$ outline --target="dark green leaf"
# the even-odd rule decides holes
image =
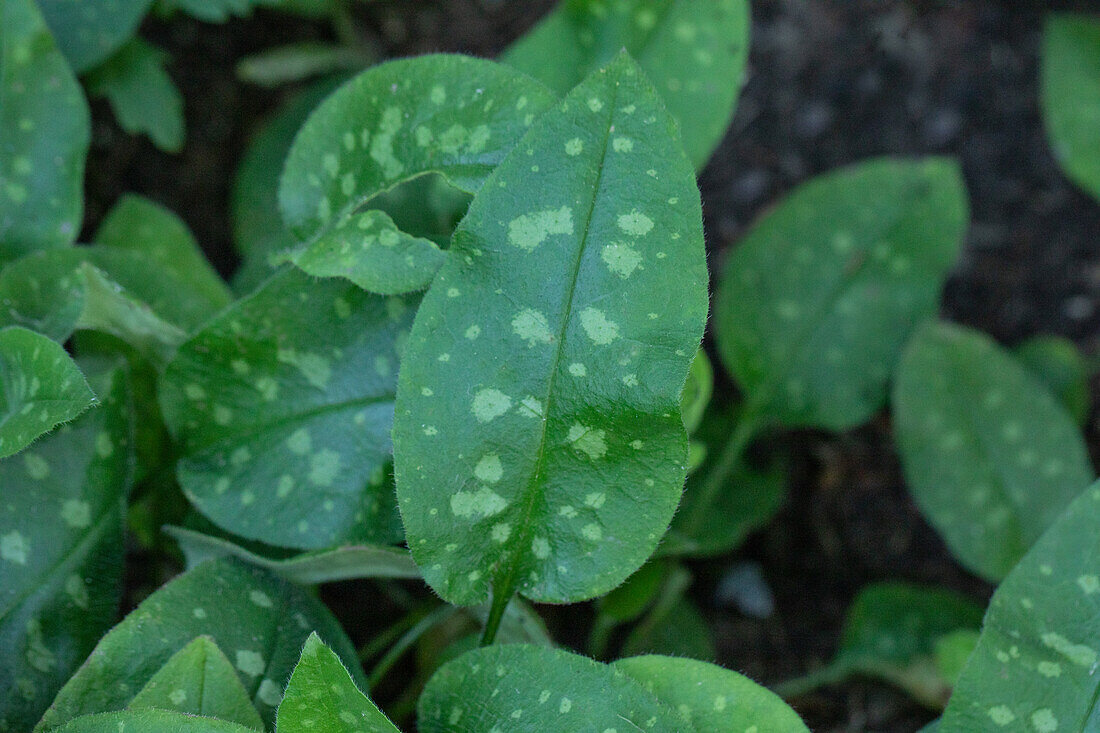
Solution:
[[[248,17],[255,8],[273,8],[310,17],[322,17],[333,12],[334,0],[163,0],[164,5],[173,10],[178,9],[199,20],[214,23],[223,23],[234,17]]]
[[[80,715],[124,708],[173,654],[197,636],[208,635],[225,652],[265,722],[270,724],[302,645],[312,630],[318,632],[352,667],[357,684],[365,683],[352,645],[325,607],[303,590],[259,569],[231,560],[218,560],[205,563],[160,588],[103,638],[84,665],[63,688],[35,731],[51,730]]]
[[[563,95],[588,73],[605,64],[624,47],[638,62],[659,91],[672,115],[679,120],[685,149],[696,168],[701,168],[727,130],[740,91],[747,57],[750,20],[749,3],[744,0],[576,0],[563,0],[550,15],[503,54],[503,60],[547,83]]]
[[[138,38],[134,38],[123,46],[102,64],[96,67],[86,79],[89,95],[107,98],[121,128],[130,134],[147,134],[157,147],[168,152],[179,152],[183,144],[185,129],[182,97],[165,68],[168,54]]]
[[[770,733],[809,733],[797,714],[776,695],[741,675],[706,662],[663,656],[639,656],[616,661],[611,667],[638,681],[664,704],[677,710],[697,731],[709,733],[739,733],[758,730]]]
[[[116,712],[82,716],[57,729],[58,733],[150,733],[254,733],[253,730],[230,722],[169,711],[151,710]]]
[[[1054,14],[1047,19],[1043,34],[1041,99],[1044,121],[1054,153],[1066,174],[1076,183],[1095,197],[1100,197],[1100,155],[1094,142],[1100,134],[1100,20],[1091,15]]]
[[[967,225],[967,200],[958,164],[945,158],[914,161],[879,159],[820,177],[800,187],[756,225],[726,263],[716,296],[714,323],[718,349],[723,361],[747,394],[748,412],[789,427],[812,426],[842,431],[864,422],[884,404],[889,376],[911,331],[937,311],[942,284],[955,259]]]
[[[131,701],[129,710],[153,708],[216,718],[240,724],[248,728],[262,730],[263,724],[231,663],[210,637],[200,636],[175,653]]]
[[[164,531],[178,542],[187,560],[188,567],[194,567],[208,559],[224,557],[237,557],[251,564],[267,569],[288,580],[299,584],[310,585],[356,578],[419,578],[420,574],[407,550],[389,547],[367,546],[348,546],[302,554],[285,560],[275,560],[263,557],[226,540],[179,527],[166,527]]]
[[[632,629],[623,644],[621,654],[629,656],[644,654],[659,654],[696,659],[706,661],[715,659],[717,654],[710,626],[694,603],[688,597],[681,596],[658,605]]]
[[[32,0],[5,0],[0,6],[0,263],[37,249],[64,246],[74,241],[79,231],[83,208],[82,191],[85,159],[90,141],[89,113],[82,91],[56,45]]]
[[[385,63],[362,72],[323,102],[302,127],[288,155],[278,195],[285,223],[301,240],[313,240],[328,227],[341,222],[364,202],[401,182],[429,172],[441,173],[457,187],[473,193],[538,116],[554,102],[550,91],[537,82],[502,65],[465,56],[430,55]]]
[[[137,27],[153,0],[36,0],[47,23],[59,47],[76,73],[81,74],[107,59],[136,33]]]
[[[95,402],[95,397],[77,366],[61,346],[47,337],[20,327],[0,328],[0,458],[14,454],[57,425],[75,418]]]
[[[684,481],[687,444],[679,398],[707,316],[706,279],[698,192],[689,163],[676,151],[672,121],[634,63],[625,55],[578,87],[558,109],[543,116],[486,183],[456,233],[448,258],[419,309],[401,370],[394,432],[399,501],[411,550],[431,586],[448,601],[464,605],[509,596],[516,590],[537,601],[574,601],[594,597],[618,585],[650,555],[671,519]]]
[[[291,677],[278,712],[277,726],[280,730],[291,731],[317,730],[326,733],[399,733],[397,729],[367,696],[362,693],[337,655],[313,633],[306,641],[300,659]]]
[[[161,404],[168,427],[180,441],[182,454],[178,470],[180,484],[197,508],[218,525],[238,535],[276,545],[307,549],[328,548],[344,542],[391,543],[402,537],[388,472],[399,347],[413,317],[416,300],[372,296],[343,280],[316,280],[291,268],[272,277],[261,289],[230,307],[180,347],[175,360],[167,366],[161,385]]]
[[[27,731],[34,725],[57,692],[116,617],[123,560],[123,513],[132,470],[130,405],[124,372],[93,363],[88,365],[92,384],[101,397],[99,406],[58,429],[21,454],[0,461],[0,579],[0,699],[0,731]]]
[[[1084,425],[1091,408],[1091,396],[1089,386],[1089,368],[1084,357],[1072,341],[1062,337],[1050,335],[1040,335],[1020,343],[1014,350],[1015,356],[1039,381],[1043,382],[1062,403],[1079,425]]]
[[[1100,555],[1100,485],[1094,485],[1077,498],[1004,580],[993,597],[977,647],[963,671],[940,725],[941,733],[968,733],[979,730],[1031,731],[1094,731],[1100,718],[1100,678],[1096,673],[1100,655],[1100,577],[1097,573],[1097,559]]]
[[[982,333],[947,324],[934,324],[920,330],[911,341],[898,368],[893,399],[896,437],[907,481],[917,503],[963,565],[988,579],[999,580],[1012,568],[1045,529],[1094,478],[1084,442],[1073,420],[1048,390],[1005,351]]]
[[[423,733],[481,733],[495,726],[510,733],[541,733],[570,730],[584,731],[631,730],[688,733],[693,730],[676,712],[660,703],[637,682],[607,666],[568,652],[529,645],[496,645],[471,651],[441,667],[429,681],[418,704],[419,730]]]

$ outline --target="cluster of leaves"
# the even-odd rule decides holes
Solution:
[[[123,197],[87,245],[76,245],[89,114],[74,69],[95,89],[163,89],[132,69],[160,68],[132,31],[150,3],[81,3],[103,11],[82,20],[61,1],[5,0],[0,6],[0,591],[0,731],[398,730],[367,696],[414,645],[418,672],[391,711],[400,722],[415,707],[420,731],[806,730],[779,696],[715,664],[706,625],[688,597],[690,559],[727,554],[778,511],[788,479],[782,455],[750,462],[745,450],[765,434],[794,429],[849,430],[891,405],[904,470],[915,501],[965,568],[1001,585],[980,631],[982,608],[952,592],[897,583],[869,587],[857,598],[833,663],[778,690],[789,698],[851,674],[877,675],[945,713],[940,729],[966,731],[1010,725],[1043,731],[1086,724],[1096,695],[1095,557],[1099,494],[1078,425],[1088,411],[1087,366],[1072,344],[1044,336],[1007,351],[976,331],[936,321],[940,293],[965,237],[969,206],[959,166],[947,159],[872,160],[807,182],[760,220],[721,267],[711,316],[717,354],[743,398],[711,404],[712,366],[699,347],[709,307],[697,170],[708,158],[731,119],[746,58],[749,14],[746,0],[567,0],[495,62],[445,54],[380,63],[345,81],[328,77],[293,99],[257,134],[240,167],[232,206],[242,266],[231,285],[218,278],[177,216],[138,196]],[[1046,99],[1052,137],[1074,179],[1100,193],[1096,152],[1100,25],[1061,17],[1048,28]],[[435,592],[358,650],[310,587],[355,578],[423,581]],[[127,530],[152,553],[181,550],[189,569],[154,592],[116,626]],[[531,605],[596,601],[587,657],[557,649]],[[252,4],[171,1],[170,6],[213,21]]]

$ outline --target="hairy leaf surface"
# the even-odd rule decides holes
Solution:
[[[519,592],[537,601],[574,601],[596,596],[619,584],[649,556],[669,522],[683,485],[687,447],[679,398],[706,319],[707,301],[699,198],[689,163],[676,150],[672,121],[632,60],[624,55],[579,86],[558,109],[544,116],[485,184],[456,233],[446,261],[417,314],[399,380],[395,436],[398,495],[410,547],[429,584],[448,601],[466,605]]]
[[[1092,731],[1100,721],[1100,679],[1096,674],[1100,651],[1100,487],[1094,484],[1076,499],[1002,582],[992,599],[977,646],[959,678],[938,730],[942,733],[960,733],[978,730],[1032,731]]]
[[[109,57],[136,33],[137,27],[153,0],[119,0],[90,2],[86,0],[36,0],[47,23],[58,45],[75,72],[80,74],[91,69]]]
[[[399,346],[411,323],[416,300],[371,296],[345,280],[317,280],[290,268],[273,276],[262,288],[227,309],[181,347],[161,381],[161,403],[167,425],[181,443],[182,455],[178,469],[179,482],[196,507],[216,524],[240,536],[282,546],[308,549],[327,548],[345,542],[391,543],[402,538],[388,473],[392,448],[391,437]]]
[[[240,679],[266,724],[271,725],[285,685],[305,640],[314,630],[350,664],[358,684],[364,683],[353,646],[329,611],[307,592],[268,573],[233,560],[209,561],[162,586],[102,639],[86,662],[64,687],[35,730],[51,730],[80,715],[125,708],[171,656],[197,636],[209,635],[232,662]]]
[[[918,505],[963,565],[992,581],[1003,577],[1062,511],[1095,477],[1082,436],[1070,416],[1047,388],[987,336],[958,326],[938,323],[921,329],[910,343],[898,369],[893,400],[896,437],[906,478]]]
[[[367,696],[357,686],[338,656],[323,643],[316,634],[311,634],[306,641],[299,661],[289,681],[284,698],[278,710],[277,726],[281,730],[294,731],[315,729],[327,733],[400,733],[397,729]]]
[[[235,723],[210,718],[194,716],[171,711],[150,709],[135,711],[114,712],[82,716],[57,729],[59,733],[162,733],[255,733],[254,729],[243,727]]]
[[[1100,198],[1100,153],[1094,143],[1100,133],[1100,21],[1090,14],[1052,14],[1046,21],[1043,36],[1041,80],[1041,104],[1047,133],[1056,157],[1068,177],[1096,198]]]
[[[0,730],[27,731],[34,725],[71,673],[84,659],[116,616],[123,562],[123,515],[132,472],[130,404],[125,375],[111,364],[86,363],[94,389],[100,394],[99,405],[73,422],[62,426],[23,452],[0,461],[0,636]]]
[[[95,402],[95,397],[77,366],[59,344],[42,335],[20,327],[0,328],[0,458],[14,454],[57,425],[75,418]]]
[[[748,1],[740,0],[564,0],[545,19],[503,54],[504,61],[538,78],[563,95],[590,72],[604,65],[624,47],[637,61],[658,90],[672,115],[678,119],[685,148],[696,169],[703,166],[729,126],[741,87],[748,53],[750,17]]]
[[[0,263],[38,249],[72,244],[79,231],[83,208],[83,174],[90,138],[89,110],[79,85],[54,42],[33,0],[6,0],[0,7]]]
[[[884,404],[889,376],[910,333],[925,319],[936,314],[942,285],[957,254],[967,226],[967,200],[958,164],[944,158],[913,161],[880,158],[806,182],[759,222],[727,260],[716,296],[714,326],[719,355],[747,394],[748,411],[789,427],[810,426],[842,431],[865,421]]]
[[[199,636],[176,653],[152,677],[130,703],[129,710],[153,708],[209,717],[238,723],[248,728],[262,730],[263,724],[231,663],[209,636]]]

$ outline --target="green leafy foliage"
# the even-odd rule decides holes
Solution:
[[[1054,14],[1046,20],[1043,36],[1041,80],[1041,101],[1044,120],[1054,153],[1063,169],[1072,180],[1093,196],[1100,198],[1100,156],[1094,143],[1100,128],[1100,21],[1090,15]]]
[[[0,458],[14,454],[57,425],[75,418],[93,404],[95,397],[77,366],[61,346],[42,335],[20,327],[0,328]]]
[[[91,69],[108,58],[134,35],[141,20],[151,5],[153,0],[112,0],[108,2],[81,0],[35,0],[59,47],[76,73],[81,74]]]
[[[234,17],[247,17],[255,8],[274,8],[307,16],[321,16],[331,11],[335,0],[162,0],[167,10],[180,10],[199,20],[214,23],[223,23]]]
[[[175,653],[153,676],[128,705],[131,710],[153,708],[209,717],[237,723],[251,729],[262,730],[263,724],[231,663],[210,637],[200,636]]]
[[[861,590],[848,612],[837,653],[827,666],[803,678],[786,683],[778,689],[786,697],[798,696],[822,684],[834,684],[851,675],[861,675],[884,680],[904,690],[921,703],[933,708],[942,708],[950,693],[953,680],[941,671],[938,658],[941,642],[960,632],[974,632],[981,622],[982,609],[964,596],[947,590],[902,583],[891,582],[872,585]]]
[[[919,506],[963,565],[988,579],[1002,579],[1059,514],[1094,478],[1084,442],[1073,420],[1045,386],[988,337],[962,327],[935,323],[920,330],[908,345],[898,369],[893,400],[897,443],[910,489]]]
[[[924,320],[936,314],[942,284],[955,259],[967,225],[967,201],[958,165],[944,158],[915,161],[878,159],[820,177],[800,187],[757,224],[727,260],[717,291],[714,316],[716,342],[723,362],[747,394],[747,414],[789,427],[810,426],[842,431],[866,421],[885,401],[888,378],[910,333]]]
[[[139,731],[143,733],[254,733],[253,729],[243,727],[235,723],[163,710],[152,709],[148,710],[116,712],[82,716],[57,729],[58,733],[129,733],[129,731]]]
[[[274,87],[323,75],[348,71],[357,71],[367,66],[373,59],[360,48],[313,41],[303,41],[265,50],[241,60],[237,65],[237,75],[241,80],[267,87]]]
[[[660,599],[643,619],[630,631],[622,645],[621,654],[627,656],[647,654],[657,654],[703,660],[714,660],[717,654],[711,629],[696,604],[682,593],[675,596],[667,595]]]
[[[689,434],[693,434],[700,426],[712,395],[713,387],[713,370],[709,359],[704,351],[700,348],[692,362],[681,398],[681,408],[684,424]]]
[[[540,84],[504,66],[463,56],[430,55],[385,63],[362,72],[321,104],[301,129],[287,157],[278,199],[285,223],[301,240],[312,241],[328,227],[339,224],[365,202],[399,183],[429,172],[441,173],[462,190],[474,192],[541,112],[551,105],[554,97]]]
[[[357,686],[338,656],[323,643],[316,634],[311,634],[304,646],[300,659],[289,681],[284,698],[278,709],[277,725],[280,730],[292,731],[313,729],[330,733],[399,733],[397,729]]]
[[[801,720],[778,696],[739,674],[705,662],[664,656],[648,655],[619,660],[611,667],[640,683],[666,705],[677,710],[696,731],[711,733],[740,733],[754,728],[776,733],[809,732]]]
[[[182,98],[165,68],[167,54],[137,37],[124,45],[108,59],[90,72],[86,80],[89,94],[107,99],[122,129],[133,134],[146,134],[158,148],[170,152],[177,152],[182,148],[185,129]]]
[[[89,111],[79,86],[54,42],[33,0],[6,0],[0,7],[0,263],[40,248],[63,246],[72,243],[78,234],[83,207],[82,192],[84,165],[90,138]]]
[[[1056,396],[1078,424],[1083,425],[1087,420],[1092,404],[1089,386],[1090,368],[1080,350],[1069,339],[1051,335],[1040,335],[1028,339],[1016,346],[1013,352],[1016,358]]]
[[[53,697],[113,621],[119,597],[123,558],[122,532],[125,500],[130,489],[132,464],[130,407],[125,374],[107,364],[87,363],[92,384],[100,397],[98,406],[47,436],[22,453],[0,460],[0,580],[0,714],[0,731],[27,731],[34,725]]]
[[[649,556],[672,516],[684,479],[687,448],[679,397],[706,318],[705,269],[698,193],[688,161],[675,153],[674,123],[626,54],[578,86],[557,109],[543,116],[488,180],[456,232],[448,257],[417,314],[400,374],[395,429],[397,491],[410,547],[429,584],[447,600],[464,605],[509,597],[517,590],[533,600],[562,602],[594,597],[617,585]],[[533,201],[529,193],[533,185],[548,193]]]
[[[355,662],[355,650],[325,607],[306,592],[265,572],[231,560],[217,560],[206,563],[182,575],[156,591],[101,640],[85,664],[65,685],[35,730],[51,730],[81,715],[123,709],[175,653],[198,636],[210,636],[233,664],[240,679],[265,723],[271,725],[287,680],[306,638],[315,630],[344,660]],[[356,683],[363,684],[362,674],[355,665]]]
[[[275,560],[261,556],[226,540],[179,527],[168,527],[164,530],[177,541],[186,558],[188,567],[194,567],[209,559],[225,557],[236,557],[250,564],[264,568],[292,582],[305,585],[310,585],[356,578],[419,578],[420,574],[408,552],[397,548],[359,545],[353,545],[301,554],[287,559]]]
[[[259,290],[222,312],[182,346],[165,370],[160,393],[164,417],[183,450],[177,474],[181,485],[196,507],[218,525],[238,535],[276,545],[307,549],[327,548],[343,542],[393,542],[402,538],[388,474],[399,345],[411,323],[416,300],[370,295],[344,280],[316,280],[290,268],[273,276]]]
[[[503,60],[548,84],[553,89],[563,95],[589,73],[605,65],[623,48],[637,60],[662,97],[672,115],[679,121],[684,147],[696,168],[702,168],[728,127],[740,89],[747,58],[750,20],[749,3],[744,0],[562,0],[557,8],[525,36],[504,53]]]
[[[1035,731],[1086,731],[1095,728],[1100,681],[1095,674],[1100,653],[1099,607],[1100,581],[1095,560],[1100,552],[1100,485],[1084,490],[1002,582],[990,604],[979,641],[959,679],[940,726],[941,733],[957,733],[981,730]]]

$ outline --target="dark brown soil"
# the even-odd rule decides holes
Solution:
[[[712,262],[718,264],[755,218],[793,186],[821,172],[874,155],[948,154],[962,161],[972,202],[973,222],[964,254],[945,294],[944,316],[979,328],[1008,343],[1042,331],[1067,335],[1092,352],[1100,324],[1100,206],[1069,184],[1056,167],[1042,130],[1037,101],[1038,51],[1044,8],[1097,9],[1096,3],[861,0],[755,0],[751,72],[729,135],[701,177]],[[788,504],[776,521],[733,556],[697,564],[696,598],[713,624],[721,663],[768,684],[811,670],[832,654],[845,609],[859,587],[877,580],[904,579],[959,589],[984,602],[991,589],[960,570],[907,498],[891,443],[889,422],[884,418],[847,435],[802,434],[777,436],[794,454],[795,475]],[[327,26],[262,12],[254,18],[212,27],[183,18],[147,24],[146,34],[173,54],[172,73],[187,98],[188,134],[184,153],[172,157],[118,131],[105,107],[98,105],[88,180],[88,232],[123,191],[139,191],[173,208],[189,223],[220,270],[227,275],[235,266],[227,209],[229,184],[248,135],[287,93],[242,85],[232,75],[240,57],[291,40],[329,38]],[[364,4],[358,12],[359,31],[387,56],[445,50],[493,56],[551,5],[551,0],[393,0]],[[914,731],[935,715],[876,682],[855,682],[809,696],[797,705],[816,731]],[[765,620],[750,619],[715,602],[715,584],[733,562],[757,561],[776,599],[776,612]],[[1100,444],[1090,428],[1090,445]]]

